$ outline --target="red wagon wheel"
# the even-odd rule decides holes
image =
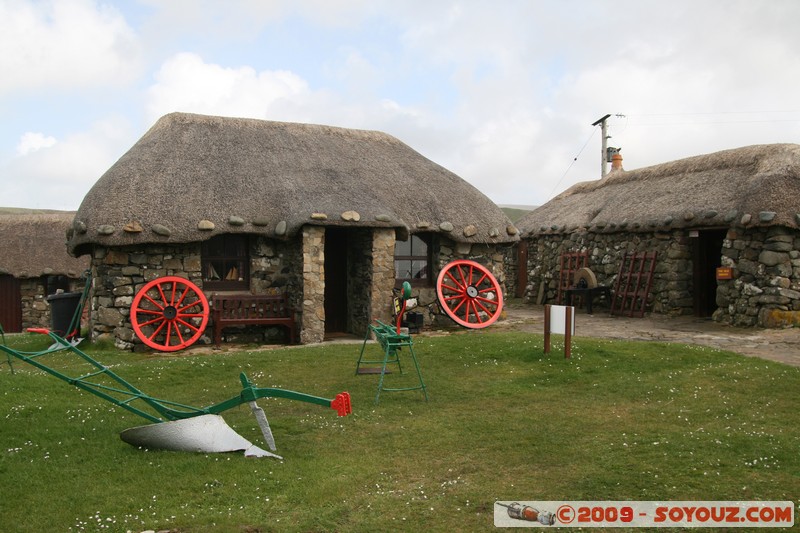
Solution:
[[[503,304],[502,292],[497,281],[488,269],[476,262],[468,260],[455,260],[444,267],[439,274],[436,287],[439,302],[446,314],[457,323],[465,327],[475,329],[487,327],[495,322],[499,318]]]
[[[136,334],[146,345],[156,350],[170,352],[185,348],[193,344],[202,334],[207,324],[209,313],[209,307],[207,299],[201,290],[194,284],[186,279],[174,276],[168,276],[153,280],[145,285],[136,295],[131,306],[131,323]]]

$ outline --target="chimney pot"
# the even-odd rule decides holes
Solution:
[[[622,166],[622,161],[623,159],[621,154],[617,153],[616,153],[612,156],[612,160],[611,171],[622,170],[624,170]]]

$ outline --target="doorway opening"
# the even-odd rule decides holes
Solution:
[[[325,282],[324,289],[325,335],[335,333],[347,333],[348,304],[347,306],[348,287],[348,235],[346,230],[328,227],[325,232],[324,257],[324,276]]]
[[[693,299],[694,315],[698,317],[710,317],[717,308],[716,299],[717,286],[716,269],[721,265],[722,245],[728,230],[720,229],[714,230],[700,230],[697,237],[693,239]]]

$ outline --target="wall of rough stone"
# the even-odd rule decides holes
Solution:
[[[755,228],[745,231],[737,228],[729,230],[722,251],[722,265],[734,268],[734,279],[719,281],[717,293],[717,310],[714,314],[714,320],[740,326],[751,326],[756,325],[764,327],[800,326],[800,232],[782,227],[776,226],[768,228]]]
[[[92,309],[90,329],[93,339],[110,339],[121,349],[145,350],[146,346],[135,336],[130,321],[130,307],[137,292],[149,281],[165,276],[182,276],[203,289],[199,242],[181,245],[149,245],[145,247],[96,247],[92,254],[93,286],[91,300]],[[287,242],[251,236],[250,249],[251,294],[264,294],[274,291],[286,291],[296,312],[295,318],[301,343],[322,342],[325,333],[324,226],[305,226],[301,238]],[[375,318],[391,321],[392,289],[395,285],[394,270],[395,229],[365,229],[357,228],[348,233],[348,330],[358,335],[364,334],[370,321]],[[506,282],[506,254],[511,247],[507,245],[488,245],[456,243],[444,237],[433,236],[434,275],[453,259],[470,258],[489,267],[503,288]],[[250,328],[226,329],[225,338],[243,342],[258,342],[264,339],[279,341],[286,335],[283,327],[267,328],[256,326]],[[434,279],[429,287],[415,288],[414,293],[424,302],[436,301]],[[212,342],[208,332],[200,342]]]
[[[39,277],[35,278],[20,278],[21,314],[22,330],[32,327],[43,327],[48,328],[52,326],[50,304],[47,300],[46,289],[46,277]],[[84,280],[70,278],[68,292],[82,292],[84,287]]]
[[[568,235],[541,235],[529,241],[528,269],[529,277],[524,299],[530,303],[539,302],[554,303],[556,299],[560,256],[564,252],[589,251],[589,266],[595,274],[599,284],[613,287],[625,251],[658,252],[658,257],[647,310],[668,315],[693,314],[694,303],[692,239],[687,228],[665,232],[609,233],[574,232]],[[733,267],[734,279],[717,281],[717,309],[713,316],[714,320],[740,326],[757,326],[770,327],[800,324],[800,232],[778,226],[769,228],[752,227],[748,228],[735,227],[729,230],[720,252],[722,266]]]
[[[28,278],[20,280],[20,285],[22,324],[22,331],[29,327],[50,327],[50,307],[46,299],[45,290],[45,284],[41,278]]]
[[[304,226],[302,232],[302,292],[303,296],[302,307],[300,342],[304,344],[323,342],[325,333],[325,319],[324,296],[325,292],[324,275],[324,242],[325,228],[320,226]]]
[[[434,235],[432,239],[433,271],[430,285],[425,287],[414,287],[412,292],[413,296],[418,296],[421,304],[432,304],[437,302],[435,283],[441,270],[452,261],[459,259],[468,259],[473,260],[488,268],[496,278],[505,298],[509,297],[506,285],[508,278],[506,264],[506,257],[512,248],[511,244],[480,244],[458,243],[440,235]],[[442,326],[446,327],[455,324],[450,318],[443,315],[432,315],[423,309],[419,311],[424,314],[424,325]]]
[[[556,303],[557,296],[561,253],[589,251],[588,266],[597,277],[598,284],[613,287],[625,252],[657,252],[657,260],[646,310],[673,315],[689,314],[693,313],[691,244],[686,230],[675,230],[668,232],[631,233],[600,233],[578,232],[567,235],[541,235],[529,241],[528,256],[528,285],[525,291],[525,300],[529,302]]]
[[[374,241],[373,230],[366,228],[355,228],[348,231],[347,262],[347,331],[360,336],[366,334],[367,328],[371,320],[371,297],[373,286],[373,258],[372,254]]]
[[[135,335],[130,322],[130,307],[137,292],[148,282],[164,276],[178,276],[188,279],[202,289],[201,260],[199,242],[181,245],[151,245],[144,247],[95,248],[92,257],[93,276],[91,330],[93,339],[111,339],[120,349],[146,350],[145,346]],[[286,291],[294,308],[298,310],[302,299],[299,289],[301,285],[300,273],[291,267],[299,263],[299,245],[291,242],[275,241],[260,237],[253,237],[250,242],[251,264],[251,292],[255,294],[266,294],[269,290]],[[254,329],[241,328],[225,334],[229,338],[235,338],[239,341],[258,341],[267,338],[282,338],[286,336],[284,329],[280,327]],[[211,333],[208,329],[201,342],[211,342]],[[213,290],[205,294],[210,300]]]

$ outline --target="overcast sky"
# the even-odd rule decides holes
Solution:
[[[75,210],[95,181],[163,115],[175,111],[322,124],[387,132],[467,180],[499,204],[539,205],[576,182],[600,178],[601,134],[591,123],[609,113],[609,145],[621,147],[626,170],[755,143],[800,143],[800,0],[289,0],[0,0],[0,206]]]

